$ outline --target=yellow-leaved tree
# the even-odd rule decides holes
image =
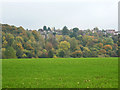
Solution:
[[[69,55],[70,43],[66,41],[61,41],[59,45],[58,53],[59,57],[64,57]]]

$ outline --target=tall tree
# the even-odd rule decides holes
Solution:
[[[68,56],[69,54],[70,43],[66,41],[61,41],[59,47],[58,51],[61,56],[63,52],[64,56]]]
[[[43,26],[43,30],[47,31],[47,26]]]
[[[79,30],[79,28],[73,28],[73,32],[77,33]]]
[[[69,35],[69,31],[67,27],[65,25],[62,30],[62,35]]]
[[[51,29],[52,28],[48,27],[48,31],[51,31]]]

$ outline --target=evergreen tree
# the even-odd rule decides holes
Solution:
[[[62,31],[62,35],[69,35],[69,31],[67,27],[65,26],[64,26]]]
[[[43,30],[47,31],[47,27],[45,26],[43,26]]]
[[[48,27],[48,31],[51,31],[51,29],[52,28]]]

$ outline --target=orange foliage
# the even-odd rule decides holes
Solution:
[[[83,53],[81,52],[83,51],[77,50],[71,54],[73,55],[71,56],[76,57],[81,57]]]
[[[118,48],[118,45],[116,44],[114,44],[114,47]]]
[[[101,48],[103,48],[103,44],[101,43],[100,43],[97,45]]]
[[[106,50],[104,49],[102,49],[98,52],[105,54],[106,52]]]
[[[21,49],[21,50],[25,49],[23,48],[21,43],[17,43],[17,47]]]
[[[51,43],[47,43],[45,46],[46,49],[49,50],[53,48],[51,47],[53,47]]]
[[[110,45],[105,45],[104,48],[106,50],[112,50],[112,46]]]

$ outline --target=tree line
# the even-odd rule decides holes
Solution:
[[[60,35],[55,32],[51,33],[48,33],[49,29],[50,31],[51,29],[49,26],[48,28],[45,26],[42,28],[48,32],[43,36],[39,30],[25,30],[22,26],[18,27],[11,25],[6,24],[2,24],[2,57],[3,59],[10,58],[72,58],[91,57],[118,57],[118,35],[106,34],[105,35],[104,30],[100,31],[97,27],[92,30],[96,31],[94,33],[90,30],[89,29],[84,31],[82,30],[78,30],[80,29],[76,27],[74,28],[69,30],[66,26],[62,29],[60,30],[62,34],[60,34]],[[47,34],[47,38],[43,37]]]

